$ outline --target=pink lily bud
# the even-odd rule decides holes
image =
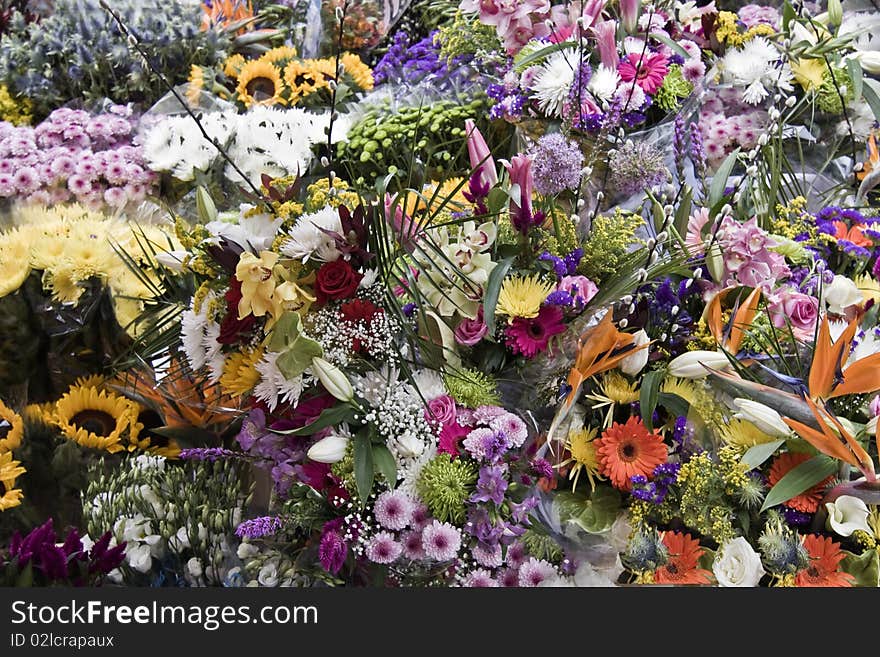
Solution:
[[[515,228],[523,234],[527,233],[534,221],[531,202],[534,186],[534,182],[531,170],[532,159],[527,155],[520,154],[513,157],[510,162],[501,160],[510,175],[510,185],[519,185],[519,201],[512,197],[509,207],[511,221]]]
[[[596,38],[597,46],[602,64],[611,71],[617,70],[620,58],[619,57],[617,41],[616,37],[617,25],[616,21],[610,20],[595,23],[592,28]]]
[[[391,195],[386,192],[385,201],[385,215],[391,226],[394,234],[403,248],[410,252],[413,250],[415,241],[421,237],[421,232],[416,222],[408,215],[404,211],[400,204],[395,205],[395,200],[398,194]]]
[[[635,34],[638,29],[638,22],[641,0],[620,0],[620,16],[623,27],[628,34]]]
[[[471,119],[467,119],[465,122],[468,152],[472,169],[480,172],[480,179],[483,184],[492,187],[497,183],[498,179],[495,163],[490,150],[484,138],[479,130]]]

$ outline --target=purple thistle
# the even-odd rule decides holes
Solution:
[[[236,535],[242,538],[255,539],[276,534],[282,528],[282,521],[280,517],[274,516],[263,516],[242,522],[235,530]]]

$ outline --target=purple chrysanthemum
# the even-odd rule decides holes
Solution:
[[[461,545],[461,536],[459,530],[451,524],[435,520],[422,530],[422,546],[427,556],[438,562],[449,561],[455,557]]]
[[[404,546],[397,542],[393,534],[384,531],[376,534],[368,541],[365,553],[368,559],[374,563],[385,564],[393,563],[404,551]]]
[[[384,491],[378,498],[374,506],[374,514],[377,520],[384,528],[392,530],[401,530],[409,525],[413,515],[414,504],[408,495],[400,491]]]
[[[519,417],[512,413],[505,413],[490,420],[489,425],[491,429],[505,433],[511,447],[517,448],[522,446],[528,436],[528,428],[524,421]]]
[[[502,550],[500,543],[493,545],[487,545],[482,543],[478,543],[471,549],[471,553],[475,561],[480,565],[489,568],[496,568],[501,566],[503,562]]]
[[[525,548],[523,544],[519,542],[515,542],[508,547],[505,562],[509,567],[518,569],[525,561],[527,556]]]

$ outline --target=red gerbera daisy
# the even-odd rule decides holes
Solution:
[[[834,542],[831,538],[812,534],[804,537],[803,544],[809,554],[810,560],[808,567],[798,572],[796,576],[796,585],[800,587],[850,587],[854,585],[854,578],[849,574],[839,571],[839,565],[845,556],[841,551],[839,544]]]
[[[785,506],[804,513],[815,513],[818,509],[824,490],[832,480],[830,476],[811,488],[783,503]],[[811,454],[786,452],[776,457],[771,466],[768,475],[770,489],[784,476],[793,469],[811,458]]]
[[[622,490],[631,490],[632,486],[631,477],[635,475],[650,477],[655,467],[665,462],[667,458],[667,451],[662,438],[658,433],[648,431],[639,417],[632,417],[624,424],[614,423],[595,441],[599,458],[600,472],[609,478],[613,486]]]
[[[698,541],[690,535],[677,532],[666,532],[663,536],[663,543],[667,547],[669,555],[667,562],[655,571],[654,578],[656,584],[688,585],[699,584],[706,584],[712,581],[711,573],[707,570],[699,568],[699,560],[704,551],[700,546]]]

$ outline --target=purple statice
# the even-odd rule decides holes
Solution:
[[[508,485],[506,467],[499,465],[489,465],[480,468],[476,489],[469,499],[470,502],[492,502],[499,507],[504,501]]]
[[[564,191],[577,189],[580,184],[583,161],[583,155],[577,144],[567,139],[561,133],[550,133],[541,137],[530,152],[532,156],[532,172],[536,190],[543,195],[551,195],[558,194]]]
[[[656,287],[650,286],[642,288],[639,295],[639,304],[642,309],[646,309],[649,321],[646,329],[650,337],[660,343],[673,356],[683,353],[686,348],[687,341],[692,334],[695,323],[693,318],[685,308],[685,301],[679,296],[680,284],[667,277]]]
[[[662,504],[666,497],[670,488],[676,481],[681,466],[677,463],[664,463],[655,467],[652,473],[652,480],[650,481],[643,475],[635,475],[631,476],[632,485],[632,495],[637,499],[657,505]]]
[[[859,259],[865,259],[869,258],[871,254],[870,250],[845,239],[839,239],[837,242],[837,246],[845,253],[851,257]]]
[[[615,150],[609,161],[610,177],[611,182],[618,192],[629,195],[648,189],[665,181],[668,174],[664,155],[653,145],[645,141],[635,142],[631,140],[627,140]]]
[[[788,524],[797,527],[802,527],[810,524],[813,518],[812,514],[798,511],[787,507],[783,507],[782,512],[783,517]]]
[[[674,423],[671,439],[673,447],[672,454],[677,455],[679,459],[682,463],[689,461],[692,456],[702,451],[695,439],[695,426],[684,416],[679,416]]]
[[[344,539],[344,518],[336,518],[324,524],[318,550],[318,558],[321,565],[328,573],[338,574],[344,564],[348,554],[348,546]]]
[[[486,95],[497,102],[490,108],[489,118],[493,120],[501,119],[510,122],[518,122],[522,117],[524,108],[529,102],[528,97],[521,92],[518,85],[514,85],[491,83],[486,86]]]
[[[477,74],[475,69],[470,64],[472,57],[468,55],[459,55],[448,60],[441,54],[441,45],[438,38],[439,31],[435,30],[421,40],[411,44],[409,35],[402,31],[397,32],[390,48],[375,66],[373,73],[375,84],[415,85],[428,85],[436,91],[445,91],[461,88],[473,80]]]
[[[572,127],[577,130],[592,134],[597,134],[609,120],[609,115],[601,112],[581,114],[573,119]]]
[[[241,538],[256,539],[276,534],[282,528],[282,518],[275,516],[263,516],[244,521],[235,529],[235,534]]]
[[[190,448],[182,449],[177,457],[182,460],[207,461],[215,461],[223,459],[239,457],[241,454],[225,448],[212,447],[214,448]]]
[[[552,263],[554,271],[559,280],[567,276],[571,276],[576,274],[577,268],[583,258],[584,252],[582,248],[579,247],[561,258],[547,251],[542,252],[538,259],[544,261]]]
[[[875,279],[880,278],[880,256],[878,256],[873,265],[872,270],[872,274]]]

